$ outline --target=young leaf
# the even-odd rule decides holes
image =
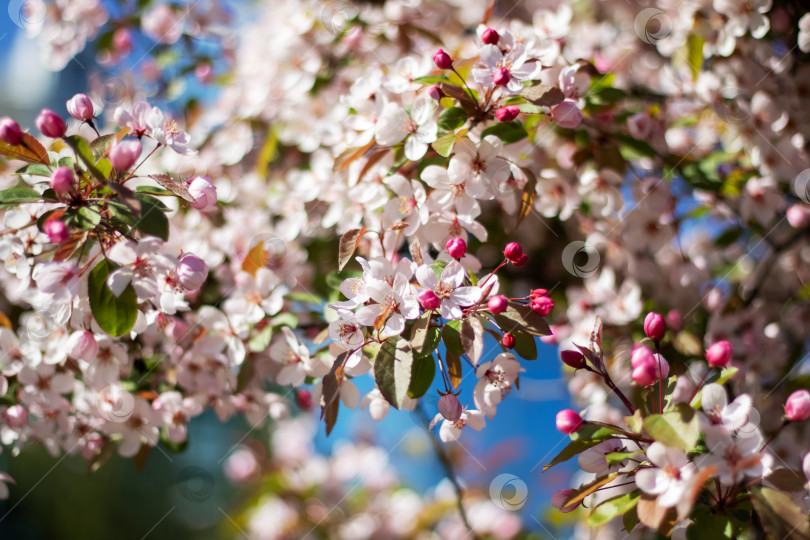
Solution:
[[[193,197],[189,194],[188,190],[184,182],[176,180],[167,174],[155,174],[149,176],[161,186],[172,193],[188,202],[192,202],[194,201]]]
[[[590,514],[587,519],[587,522],[590,527],[597,527],[626,512],[635,507],[639,500],[641,491],[637,489],[626,494],[611,498],[599,504]]]
[[[169,223],[163,209],[166,208],[160,201],[148,195],[141,193],[135,193],[135,197],[141,202],[141,210],[140,219],[135,227],[145,234],[158,237],[165,241],[169,238]]]
[[[33,202],[37,202],[43,199],[39,193],[32,189],[23,187],[15,187],[0,191],[0,204],[15,204]]]
[[[498,324],[503,331],[514,333],[521,330],[535,336],[542,336],[551,334],[550,328],[543,318],[532,310],[530,306],[519,304],[515,302],[509,302],[506,312],[494,316]]]
[[[472,316],[464,319],[461,328],[461,335],[462,345],[465,351],[470,357],[473,363],[477,365],[483,351],[484,340],[483,335],[484,331],[483,326],[477,316]]]
[[[428,335],[428,330],[430,326],[431,316],[431,312],[426,312],[414,321],[411,331],[411,336],[410,341],[415,354],[422,354],[422,350]]]
[[[435,361],[432,355],[416,357],[414,359],[410,382],[407,393],[408,397],[415,399],[424,395],[430,387],[435,377],[435,369],[436,371]]]
[[[449,131],[451,132],[460,127],[467,121],[467,114],[464,109],[457,107],[452,107],[442,111],[438,118],[437,124],[440,129],[444,131]]]
[[[65,142],[74,150],[89,172],[98,180],[102,182],[106,182],[107,178],[96,166],[96,160],[86,140],[77,135],[64,138]]]
[[[522,140],[528,137],[528,133],[520,121],[512,121],[510,122],[501,122],[489,126],[482,132],[481,136],[493,135],[502,140],[504,144],[511,144]]]
[[[458,389],[462,379],[462,368],[460,355],[447,349],[446,354],[446,358],[445,358],[451,383],[454,389]]]
[[[693,450],[697,443],[700,433],[699,422],[694,410],[688,405],[681,403],[676,405],[675,409],[668,411],[663,414],[656,414],[646,417],[643,422],[643,427],[653,439],[664,444],[669,447],[681,449],[686,452]]]
[[[565,98],[564,93],[558,88],[540,84],[526,88],[522,91],[521,95],[527,101],[536,105],[550,107],[557,105],[563,102]]]
[[[37,139],[28,133],[24,133],[21,145],[12,146],[0,140],[0,155],[4,156],[11,159],[26,161],[30,163],[39,163],[47,166],[50,165],[50,161],[47,150],[41,145]]]
[[[435,140],[431,145],[437,153],[444,157],[448,157],[451,155],[456,139],[456,134],[451,131]]]
[[[524,187],[521,199],[521,206],[517,216],[516,228],[520,226],[521,223],[530,212],[532,208],[537,195],[536,185],[537,183],[537,179],[535,174],[527,168],[521,168],[521,169],[527,177],[527,181]]]
[[[131,284],[126,287],[120,296],[116,297],[109,288],[106,283],[109,275],[114,269],[106,259],[96,265],[90,273],[88,279],[88,295],[92,313],[96,321],[103,330],[112,336],[119,337],[129,333],[136,321],[138,310],[136,294]]]
[[[759,517],[766,532],[770,536],[776,539],[806,540],[810,539],[810,520],[803,510],[794,503],[790,496],[778,490],[772,488],[755,486],[751,490],[753,507]]]
[[[566,461],[576,456],[585,450],[602,442],[602,439],[585,439],[583,440],[576,440],[572,441],[556,456],[548,464],[543,467],[543,472],[558,464]]]
[[[380,349],[374,363],[375,380],[383,396],[392,406],[399,409],[406,397],[411,380],[411,374],[414,360],[411,345],[404,339],[398,336],[386,341]]]
[[[343,234],[340,239],[339,243],[338,266],[338,271],[342,271],[353,255],[366,230],[365,226],[359,229],[353,229]]]

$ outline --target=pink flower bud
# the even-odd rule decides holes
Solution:
[[[586,367],[586,360],[584,355],[580,351],[574,350],[565,350],[560,353],[562,361],[567,365],[575,369],[580,369]]]
[[[133,139],[115,143],[108,152],[108,156],[114,168],[118,171],[126,171],[133,167],[140,156],[142,151],[142,146],[139,140]]]
[[[426,310],[434,310],[439,308],[441,303],[440,299],[435,295],[433,291],[429,290],[425,290],[419,294],[418,299],[422,307]]]
[[[43,231],[48,237],[50,242],[54,244],[60,244],[66,240],[69,236],[68,230],[65,224],[61,221],[55,219],[44,222]]]
[[[460,238],[451,238],[446,244],[446,249],[450,256],[456,259],[461,259],[466,253],[467,246],[465,241]]]
[[[203,177],[196,177],[189,182],[188,189],[189,193],[194,200],[190,205],[197,209],[205,211],[216,207],[217,201],[217,197],[216,188],[211,184],[207,178]]]
[[[548,290],[540,288],[536,289],[534,289],[530,291],[530,297],[533,299],[538,298],[536,297],[547,296],[548,294]]]
[[[580,506],[581,501],[564,507],[566,501],[572,498],[577,492],[575,489],[562,489],[554,494],[551,499],[552,505],[558,510],[564,513],[571,512]]]
[[[207,63],[202,63],[195,68],[195,76],[200,83],[205,84],[210,84],[214,79],[214,73],[213,69],[211,65]]]
[[[636,367],[643,364],[651,364],[655,362],[655,358],[653,354],[649,348],[645,346],[641,345],[636,345],[633,349],[631,355],[631,366],[635,368]]]
[[[99,347],[93,333],[86,330],[79,330],[71,335],[67,344],[69,353],[72,357],[89,362],[95,359],[97,355]]]
[[[552,310],[554,306],[554,301],[550,297],[546,296],[539,296],[531,301],[531,307],[534,312],[543,317],[548,315]]]
[[[84,94],[77,94],[67,102],[66,107],[70,115],[76,119],[85,122],[91,120],[94,116],[94,107],[89,97]]]
[[[72,170],[67,167],[59,167],[54,172],[51,178],[50,184],[52,189],[56,192],[57,195],[64,195],[72,189],[76,179]]]
[[[452,68],[453,59],[442,49],[438,49],[438,50],[433,56],[433,60],[435,64],[438,68],[443,70]]]
[[[672,310],[667,313],[666,318],[666,323],[668,327],[674,330],[681,330],[683,323],[683,319],[680,311],[676,310]]]
[[[800,203],[792,205],[787,209],[786,214],[787,221],[793,228],[800,229],[806,228],[810,223],[810,207]]]
[[[49,109],[42,109],[36,121],[37,126],[43,135],[52,139],[57,139],[66,133],[67,127],[61,116]]]
[[[504,256],[510,261],[514,262],[520,258],[523,254],[522,248],[519,243],[513,242],[509,242],[505,247],[504,252]]]
[[[505,86],[510,82],[511,78],[511,74],[509,70],[505,68],[498,68],[492,75],[494,85]]]
[[[508,306],[508,301],[504,296],[500,295],[496,295],[491,297],[488,302],[488,309],[494,314],[498,314],[502,313],[506,311]]]
[[[658,378],[657,375],[657,368],[650,364],[641,364],[633,368],[631,376],[634,382],[638,385],[644,387],[649,386],[656,382]]]
[[[446,419],[451,422],[457,422],[460,418],[463,411],[463,408],[457,397],[452,392],[444,395],[440,398],[438,406],[440,414]]]
[[[497,31],[488,27],[482,34],[481,38],[485,44],[494,45],[498,43],[500,37]]]
[[[516,260],[512,261],[514,265],[518,267],[526,264],[528,260],[528,256],[526,254],[522,254],[521,256],[516,259]]]
[[[665,380],[669,374],[669,364],[662,356],[653,354],[646,346],[637,345],[633,350],[631,355],[632,377],[634,382],[641,386],[648,386],[659,380],[659,370],[661,375]]]
[[[802,421],[810,418],[810,391],[803,389],[793,392],[788,398],[785,407],[785,415],[786,419],[792,422]]]
[[[516,341],[514,335],[508,332],[503,335],[502,342],[503,346],[509,349],[513,349]]]
[[[23,139],[23,131],[17,122],[10,118],[6,117],[0,119],[0,140],[12,146],[16,146],[22,143]]]
[[[582,425],[583,421],[580,415],[571,409],[566,409],[557,413],[556,418],[556,428],[561,432],[565,434],[571,434],[576,432]]]
[[[428,95],[434,100],[438,101],[445,97],[445,93],[443,91],[440,87],[433,85],[428,90]]]
[[[133,45],[132,33],[127,27],[121,27],[114,32],[112,39],[112,45],[116,53],[122,56],[126,56],[132,51]]]
[[[649,312],[645,318],[643,325],[643,328],[646,336],[654,341],[660,341],[664,336],[666,332],[666,326],[663,318],[660,314],[653,312]]]
[[[733,353],[731,345],[728,341],[724,340],[715,343],[708,348],[705,355],[710,366],[722,368],[726,367],[730,361]]]
[[[507,106],[499,108],[495,111],[495,115],[498,120],[502,122],[508,122],[514,120],[520,114],[520,109],[516,106]]]
[[[312,409],[313,404],[313,400],[311,394],[308,390],[304,389],[298,389],[295,394],[295,399],[298,406],[303,410],[307,411]]]
[[[26,426],[28,422],[28,414],[26,409],[20,404],[9,406],[4,415],[5,424],[13,429],[20,429]]]
[[[205,262],[197,256],[190,253],[186,253],[180,257],[176,270],[177,277],[183,287],[189,290],[195,290],[200,288],[204,283],[208,274],[208,268]]]
[[[581,111],[573,101],[567,100],[552,108],[552,117],[554,120],[560,127],[568,129],[574,129],[580,125],[583,117]]]

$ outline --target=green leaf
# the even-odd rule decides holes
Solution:
[[[90,273],[88,279],[88,293],[91,310],[96,321],[103,330],[112,336],[119,337],[129,333],[136,321],[138,310],[136,294],[131,284],[126,287],[120,296],[116,297],[109,288],[106,282],[109,275],[114,269],[109,261],[103,260],[96,265]]]
[[[169,237],[169,223],[168,219],[164,213],[165,205],[155,198],[143,193],[135,193],[134,195],[141,203],[141,212],[136,228],[145,234],[158,237],[166,241]]]
[[[415,354],[422,354],[422,349],[426,341],[431,320],[431,312],[426,312],[415,320],[411,329],[410,342]]]
[[[24,174],[33,176],[50,177],[51,175],[51,169],[46,165],[39,163],[33,163],[35,164],[30,164],[15,171],[15,174]]]
[[[522,358],[526,360],[537,360],[537,353],[536,340],[534,336],[521,332],[517,332],[513,334],[515,341],[514,352]]]
[[[452,107],[442,111],[438,118],[438,127],[442,130],[451,132],[460,127],[466,122],[468,116],[464,109],[457,107]]]
[[[434,85],[440,82],[452,84],[448,78],[440,75],[441,76],[426,76],[414,78],[412,82],[417,84]]]
[[[414,362],[413,353],[410,343],[401,337],[397,336],[386,341],[380,349],[374,363],[375,380],[383,396],[392,406],[399,409],[406,397],[411,381],[411,374]]]
[[[687,60],[692,76],[693,80],[697,80],[699,74],[703,63],[703,49],[705,41],[704,39],[695,33],[691,33],[687,39]]]
[[[87,141],[79,136],[75,135],[69,137],[65,137],[64,140],[74,150],[89,172],[98,180],[103,182],[107,180],[107,178],[96,166],[96,160]]]
[[[460,355],[464,353],[460,331],[460,321],[454,320],[446,323],[443,327],[441,333],[443,341],[447,350],[455,354]]]
[[[532,310],[530,306],[519,304],[515,302],[509,302],[506,312],[494,316],[501,330],[515,334],[521,331],[528,333],[535,336],[541,336],[550,335],[551,331],[548,325],[542,317]]]
[[[559,104],[563,102],[565,98],[564,94],[559,88],[538,84],[524,89],[521,94],[526,101],[538,106],[551,107]]]
[[[101,223],[101,216],[98,211],[90,207],[85,206],[78,208],[75,220],[76,226],[82,229],[93,229]]]
[[[16,187],[0,191],[0,204],[15,204],[33,202],[37,202],[42,200],[42,196],[36,191],[32,189],[23,187]]]
[[[582,439],[578,440],[573,440],[550,462],[542,468],[544,472],[550,468],[558,464],[566,461],[576,456],[582,452],[602,442],[605,439]]]
[[[523,140],[529,136],[521,122],[515,120],[510,122],[501,122],[488,126],[481,134],[482,138],[492,134],[502,140],[504,144],[511,144]]]
[[[253,352],[260,352],[265,351],[269,346],[274,332],[273,326],[268,325],[251,338],[248,344],[249,350]]]
[[[444,157],[448,157],[451,155],[456,139],[456,134],[452,131],[451,131],[435,140],[431,145],[437,153]]]
[[[643,452],[640,450],[636,451],[630,452],[612,452],[605,455],[608,465],[613,466],[617,466],[622,464],[625,460],[638,454]]]
[[[435,377],[436,368],[434,359],[432,355],[427,355],[414,358],[410,382],[407,393],[408,397],[415,399],[424,395],[430,387]]]
[[[606,523],[615,517],[621,515],[634,508],[638,502],[641,492],[637,489],[627,493],[607,500],[599,504],[588,516],[587,522],[590,527],[597,527]]]
[[[794,503],[790,496],[778,490],[770,488],[756,486],[751,488],[753,507],[759,517],[766,532],[775,539],[782,540],[806,540],[810,539],[810,520],[803,510]]]
[[[298,317],[292,313],[282,313],[273,317],[271,325],[274,327],[287,326],[292,329],[297,328],[298,324]]]
[[[650,415],[644,419],[643,427],[653,439],[664,444],[669,447],[681,449],[686,452],[692,451],[697,444],[700,433],[699,422],[694,410],[689,406],[683,403],[678,403],[675,409],[668,411],[663,414]]]
[[[90,147],[94,160],[97,161],[102,158],[116,138],[116,134],[109,134],[98,137],[90,143]]]

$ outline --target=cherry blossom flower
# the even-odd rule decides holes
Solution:
[[[511,390],[520,372],[525,371],[516,359],[514,354],[508,353],[500,353],[493,361],[480,364],[476,370],[476,375],[479,379],[473,392],[474,402],[477,408],[491,420],[494,418],[498,404]]]
[[[416,271],[416,277],[420,285],[425,289],[432,291],[441,301],[440,310],[441,316],[447,319],[459,319],[462,315],[461,307],[470,306],[479,300],[482,293],[481,288],[476,286],[462,286],[465,278],[464,269],[458,261],[448,263],[439,277],[429,266],[420,266]]]
[[[458,440],[464,428],[469,427],[477,431],[479,431],[485,427],[485,415],[480,411],[464,409],[459,418],[455,423],[445,419],[441,414],[437,414],[431,422],[429,429],[433,429],[438,422],[442,422],[439,432],[439,437],[441,441],[446,443]]]
[[[645,493],[657,496],[656,503],[665,508],[679,507],[679,510],[689,503],[689,498],[687,494],[691,489],[697,470],[694,463],[690,462],[683,451],[667,447],[659,442],[653,442],[646,450],[647,457],[653,466],[639,470],[635,476],[636,485]]]
[[[496,85],[503,87],[505,92],[512,94],[520,93],[523,89],[522,81],[530,78],[535,72],[538,66],[536,62],[528,58],[523,45],[517,45],[504,55],[499,48],[493,45],[486,45],[480,49],[480,64],[472,70],[472,76],[477,83],[484,87]]]
[[[368,284],[367,288],[370,298],[376,302],[362,307],[356,311],[357,320],[363,325],[376,328],[381,328],[380,337],[384,338],[400,334],[405,330],[405,320],[418,318],[420,312],[417,298],[412,294],[411,287],[406,278],[401,274],[397,274],[392,285],[380,280],[374,280]]]

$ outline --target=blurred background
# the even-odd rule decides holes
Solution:
[[[0,502],[0,537],[21,540],[49,539],[162,538],[213,539],[250,537],[243,527],[243,512],[274,487],[265,480],[241,478],[238,473],[225,474],[229,459],[247,447],[261,459],[269,459],[268,446],[275,425],[252,430],[243,419],[222,423],[210,412],[191,421],[188,446],[181,451],[161,446],[133,461],[112,456],[93,473],[81,456],[54,458],[43,448],[29,448],[19,456],[0,453],[0,470],[7,471],[15,480],[9,499]],[[521,519],[524,527],[546,537],[559,536],[562,524],[546,513],[552,492],[569,486],[572,469],[565,464],[542,475],[542,468],[564,445],[568,438],[555,431],[554,413],[568,406],[566,383],[562,380],[556,349],[539,343],[539,359],[523,363],[527,371],[520,376],[520,391],[508,397],[499,408],[498,420],[480,433],[466,429],[459,443],[445,446],[456,465],[461,483],[487,493],[493,482],[505,473],[514,477],[497,495],[514,502],[508,509]],[[29,38],[19,21],[0,13],[0,116],[12,116],[29,129],[39,111],[46,106],[66,116],[65,102],[76,93],[85,91],[96,69],[94,52],[88,48],[60,72],[50,71],[41,61],[36,38]],[[441,482],[446,474],[427,434],[424,417],[417,412],[391,411],[385,422],[374,422],[366,411],[342,408],[337,426],[328,439],[315,411],[306,425],[315,433],[313,451],[327,455],[349,441],[379,444],[403,485],[423,494]],[[237,36],[239,21],[250,15],[251,5],[235,2],[232,33]],[[191,85],[176,92],[207,98],[210,91]],[[423,398],[426,411],[435,411],[438,394],[432,390]],[[362,395],[374,387],[370,377],[357,380]],[[498,348],[494,341],[487,344],[491,358]],[[461,394],[462,403],[472,404],[472,395]],[[231,465],[238,469],[238,458]]]

